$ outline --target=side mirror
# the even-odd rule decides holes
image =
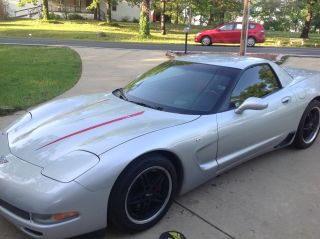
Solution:
[[[248,110],[262,110],[267,108],[268,106],[269,105],[262,100],[262,99],[255,97],[250,97],[244,101],[236,110],[235,108],[235,113],[237,114],[241,114],[243,111]]]

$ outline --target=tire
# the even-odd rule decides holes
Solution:
[[[256,42],[255,38],[251,37],[249,37],[247,41],[247,46],[250,47],[254,47],[256,43]]]
[[[114,226],[121,230],[132,232],[136,232],[148,229],[158,222],[166,213],[170,207],[177,192],[177,173],[173,164],[165,157],[159,154],[150,154],[137,159],[132,163],[121,173],[113,187],[109,201],[108,210],[108,221]]]
[[[320,102],[316,100],[311,101],[304,112],[299,124],[293,144],[293,146],[299,149],[305,149],[311,146],[315,141],[319,133],[320,123]]]
[[[201,44],[205,46],[209,46],[212,45],[212,41],[210,37],[208,36],[204,36],[201,40]]]

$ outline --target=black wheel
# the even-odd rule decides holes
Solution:
[[[247,46],[250,47],[254,47],[256,43],[256,42],[255,38],[251,37],[249,37],[247,41]]]
[[[304,113],[299,124],[299,126],[294,140],[293,145],[298,148],[303,149],[310,147],[315,141],[319,133],[320,123],[320,102],[316,100],[314,100],[309,104]]]
[[[201,39],[201,44],[205,46],[209,46],[212,45],[212,42],[210,37],[208,36],[206,36]]]
[[[122,230],[133,231],[141,231],[151,227],[159,221],[166,213],[170,207],[177,190],[177,174],[174,165],[165,157],[159,154],[151,154],[138,159],[131,164],[121,173],[112,190],[109,202],[108,211],[108,220],[113,225]]]

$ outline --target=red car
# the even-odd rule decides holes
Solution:
[[[213,43],[240,43],[242,24],[242,22],[230,22],[222,25],[214,29],[210,30],[203,31],[196,34],[195,41],[207,46]],[[247,45],[252,48],[257,43],[261,43],[265,42],[265,33],[263,25],[258,23],[250,22],[248,30],[248,38]]]

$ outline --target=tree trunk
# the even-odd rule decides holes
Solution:
[[[94,20],[97,20],[98,19],[97,15],[98,13],[98,9],[96,8],[94,8]]]
[[[101,21],[99,20],[101,20],[101,16],[100,5],[101,4],[97,3],[97,20]]]
[[[224,22],[225,12],[221,11],[219,14],[219,25],[224,23],[225,21]]]
[[[106,21],[107,23],[111,23],[112,21],[112,15],[111,11],[112,9],[112,0],[108,0],[104,3],[106,4],[106,17],[105,15]]]
[[[162,35],[166,35],[166,24],[165,20],[166,21],[165,17],[166,5],[166,0],[161,0],[161,33]]]
[[[175,19],[174,24],[178,25],[179,23],[179,9],[177,5]]]
[[[214,14],[211,12],[209,16],[208,22],[208,26],[210,26],[214,24]]]
[[[48,0],[43,0],[42,5],[42,18],[45,20],[49,20],[49,13]]]
[[[139,32],[142,37],[145,38],[149,36],[150,36],[150,0],[142,0],[141,5],[140,13],[139,26]]]
[[[312,0],[309,0],[308,3],[308,10],[307,17],[306,17],[304,26],[302,32],[300,36],[300,38],[309,38],[310,25],[311,25],[313,14],[313,5],[314,5]]]

